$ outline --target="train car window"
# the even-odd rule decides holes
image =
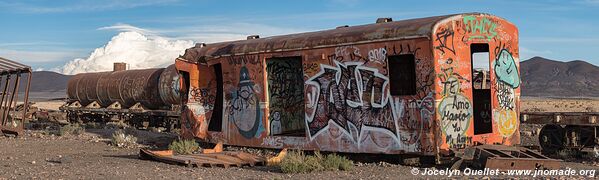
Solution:
[[[300,136],[305,136],[305,119],[304,86],[303,70],[302,61],[302,57],[277,57],[268,59],[266,61],[267,80],[268,88],[270,132],[271,135]]]
[[[472,65],[473,89],[490,89],[490,77],[489,73],[490,71],[490,67],[489,48],[487,44],[473,44],[471,50]]]
[[[388,56],[389,71],[390,85],[390,91],[391,95],[416,95],[416,75],[415,56],[412,54],[404,54],[402,55],[398,55]]]

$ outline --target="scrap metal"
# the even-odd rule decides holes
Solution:
[[[4,82],[0,86],[3,84],[2,93],[0,100],[0,128],[2,133],[18,135],[23,132],[23,124],[27,116],[29,91],[32,75],[31,67],[5,58],[0,57],[0,82]],[[23,101],[22,114],[20,117],[16,114],[17,101],[19,100],[18,93],[19,95],[19,86],[21,82],[21,78],[22,74],[27,74],[26,88],[24,92],[25,93]]]

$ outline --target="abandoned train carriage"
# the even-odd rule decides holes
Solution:
[[[435,155],[449,155],[453,150],[479,144],[499,144],[510,145],[519,144],[519,106],[520,88],[517,28],[511,23],[501,18],[489,14],[469,13],[398,21],[394,22],[390,19],[379,19],[376,24],[349,27],[344,26],[331,30],[261,38],[252,35],[246,40],[209,44],[198,44],[176,60],[176,67],[185,79],[186,96],[181,117],[182,136],[233,145],[274,148],[290,148],[338,152]]]

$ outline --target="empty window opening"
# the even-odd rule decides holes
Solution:
[[[473,89],[490,89],[490,62],[488,44],[472,44],[472,53],[471,55],[472,59],[472,63]]]
[[[390,91],[391,95],[416,95],[416,73],[415,56],[412,54],[404,54],[400,55],[388,56],[389,71],[390,83]]]
[[[304,83],[302,61],[301,57],[278,57],[274,58],[266,59],[266,66],[268,87],[270,131],[271,135],[302,136],[305,136],[305,119],[304,88]]]

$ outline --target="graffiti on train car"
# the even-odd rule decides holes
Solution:
[[[383,149],[392,147],[412,151],[432,152],[434,144],[432,135],[427,135],[433,127],[434,101],[432,90],[434,72],[430,68],[431,62],[417,59],[418,77],[423,80],[417,82],[419,94],[406,98],[392,97],[389,92],[389,77],[381,71],[386,72],[387,56],[392,55],[415,53],[421,48],[406,44],[387,46],[369,49],[368,56],[361,59],[355,59],[360,52],[357,47],[353,46],[349,48],[336,48],[336,53],[327,57],[335,56],[339,59],[352,59],[352,61],[341,62],[334,60],[330,64],[319,64],[320,70],[306,80],[305,96],[306,108],[306,126],[309,131],[309,137],[313,139],[325,133],[330,138],[343,143],[359,145],[369,143]],[[340,53],[339,49],[353,49],[352,53]]]
[[[496,59],[494,62],[494,70],[496,77],[496,94],[500,109],[500,110],[495,113],[495,119],[498,125],[498,129],[501,135],[505,137],[511,136],[516,131],[518,124],[517,114],[515,108],[515,96],[514,89],[520,85],[520,79],[516,65],[516,63],[511,53],[507,49],[503,49],[496,55]]]
[[[359,137],[361,132],[362,128],[367,127],[378,129],[384,129],[391,134],[396,134],[396,124],[395,120],[398,114],[393,112],[394,106],[393,100],[385,89],[388,83],[388,78],[381,74],[379,74],[377,69],[362,66],[362,62],[354,62],[342,63],[335,61],[336,66],[332,66],[321,64],[321,71],[306,82],[309,96],[306,107],[309,107],[306,113],[307,124],[309,128],[310,136],[313,137],[327,126],[330,118],[337,124],[350,136],[350,126],[356,128],[358,134],[354,137]]]
[[[376,49],[373,49],[369,51],[368,56],[369,61],[376,62],[374,63],[384,64],[386,60],[387,56],[387,52],[386,48],[380,48]]]
[[[473,108],[468,97],[462,93],[462,89],[460,88],[461,82],[459,81],[469,81],[458,73],[454,71],[453,60],[450,59],[446,61],[449,67],[445,68],[442,68],[443,73],[439,74],[438,76],[442,84],[442,99],[438,106],[438,113],[441,118],[441,128],[446,136],[446,141],[449,142],[461,139],[466,136],[465,132],[468,129],[473,112]]]
[[[465,30],[467,33],[464,40],[481,39],[489,41],[497,36],[497,30],[496,32],[497,23],[492,21],[492,20],[485,17],[479,18],[474,17],[476,16],[464,16],[463,18],[463,22]]]
[[[288,59],[273,59],[265,61],[267,65],[266,70],[268,74],[268,85],[269,105],[271,130],[270,131],[271,134],[279,134],[286,132],[303,129],[304,125],[303,121],[304,115],[304,81],[302,71],[302,63],[300,58]]]
[[[263,115],[261,110],[258,96],[259,90],[254,87],[255,83],[252,81],[250,72],[244,64],[239,71],[239,80],[236,88],[230,95],[230,103],[227,108],[228,118],[228,122],[232,122],[243,137],[248,139],[259,136],[259,135],[264,129],[262,123],[262,119]]]
[[[335,53],[328,56],[328,60],[332,63],[334,61],[344,62],[345,61],[352,61],[363,60],[361,53],[360,55],[360,50],[358,47],[354,46],[342,46],[340,47],[336,47],[335,49]]]
[[[447,51],[453,53],[451,54],[455,54],[454,41],[454,32],[451,28],[443,27],[435,34],[435,41],[439,42],[439,45],[434,48],[442,52],[443,54]]]
[[[191,99],[195,102],[199,102],[203,107],[205,111],[209,111],[213,110],[215,101],[216,99],[215,95],[210,93],[210,89],[208,88],[201,88],[191,87],[189,94]],[[211,83],[209,83],[208,87],[211,87],[212,80]]]
[[[439,94],[435,97],[438,101],[437,110],[440,125],[445,137],[445,143],[451,148],[459,148],[476,141],[493,141],[505,142],[498,137],[504,138],[511,137],[517,130],[517,96],[516,92],[521,82],[518,75],[517,62],[510,51],[514,40],[496,19],[484,16],[473,16],[465,15],[452,22],[448,22],[437,27],[434,37],[433,47],[438,55],[439,72],[437,84]],[[471,80],[472,64],[466,62],[471,61],[471,47],[473,43],[482,44],[488,44],[490,48],[495,48],[494,53],[490,52],[490,59],[491,63],[489,68],[493,76],[491,90],[494,96],[492,101],[493,133],[498,135],[490,138],[488,134],[476,137],[473,128],[473,115],[474,109]],[[515,143],[511,139],[509,143]],[[453,39],[462,39],[457,41]]]

